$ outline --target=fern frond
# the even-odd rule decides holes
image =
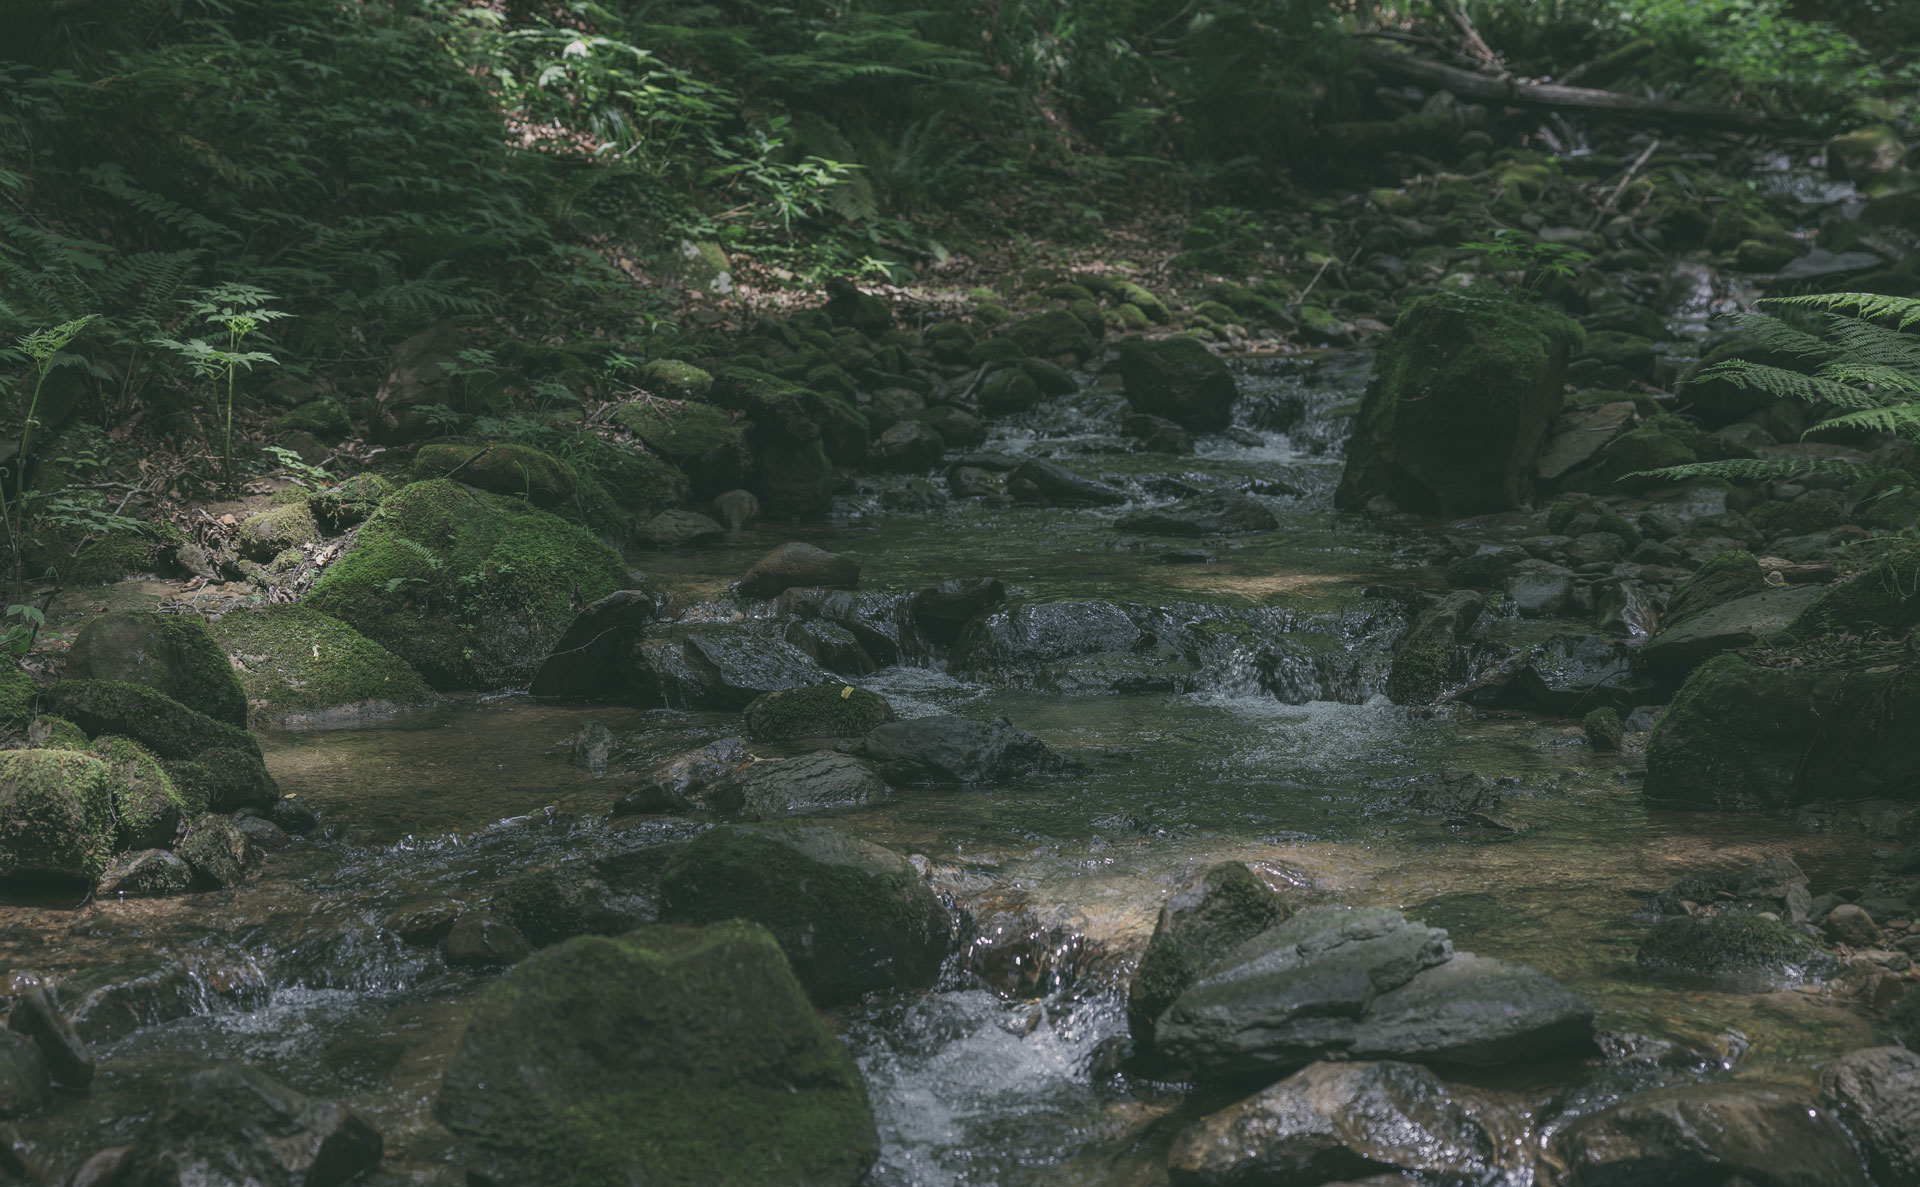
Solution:
[[[1880,390],[1870,393],[1884,402],[1888,398],[1920,397],[1920,370],[1907,370],[1883,364],[1856,362],[1850,358],[1825,365],[1817,373],[1818,377],[1852,385],[1865,384]]]
[[[1702,462],[1631,473],[1616,481],[1631,479],[1648,479],[1665,482],[1675,482],[1703,478],[1745,482],[1781,480],[1802,474],[1827,473],[1867,477],[1880,471],[1861,462],[1844,459],[1731,459],[1719,461]]]
[[[1920,440],[1920,404],[1892,404],[1883,408],[1867,409],[1825,419],[1808,431],[1809,434],[1834,429],[1853,429],[1900,435],[1915,440]]]
[[[1741,336],[1751,339],[1755,345],[1771,353],[1791,355],[1799,357],[1822,357],[1832,355],[1835,351],[1834,346],[1819,336],[1765,313],[1747,312],[1732,315],[1729,319]]]
[[[1762,299],[1755,304],[1774,308],[1818,310],[1832,312],[1851,310],[1850,316],[1862,319],[1886,317],[1896,319],[1899,329],[1903,330],[1920,323],[1920,298],[1907,298],[1866,293],[1827,293]]]
[[[1850,317],[1836,316],[1830,319],[1829,335],[1851,361],[1876,363],[1920,372],[1920,335],[1909,334]]]
[[[1729,359],[1699,372],[1690,383],[1706,379],[1722,379],[1739,387],[1762,391],[1773,396],[1798,400],[1810,404],[1829,403],[1848,408],[1868,408],[1880,406],[1882,402],[1867,393],[1835,380],[1816,375],[1809,375],[1743,359]]]

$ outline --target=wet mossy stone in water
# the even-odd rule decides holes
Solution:
[[[266,809],[280,800],[280,790],[257,753],[229,747],[212,747],[184,760],[169,760],[163,764],[183,800],[193,806],[205,806],[224,811],[235,811],[243,808]]]
[[[1618,713],[1610,708],[1603,707],[1590,711],[1582,720],[1583,732],[1590,746],[1597,751],[1614,752],[1620,750],[1624,734],[1624,728]]]
[[[342,1187],[378,1165],[383,1154],[383,1137],[368,1121],[336,1101],[307,1096],[252,1067],[229,1063],[194,1071],[170,1082],[165,1105],[140,1132],[113,1182],[158,1187],[184,1187],[188,1184],[244,1184],[274,1187]]]
[[[1572,320],[1541,306],[1478,290],[1441,292],[1415,301],[1403,311],[1378,352],[1336,495],[1337,507],[1358,510],[1380,495],[1406,510],[1428,514],[1457,515],[1511,510],[1532,501],[1534,464],[1561,404],[1568,357],[1583,342],[1583,330]]]
[[[878,694],[840,682],[766,693],[749,704],[743,713],[749,736],[758,740],[788,740],[801,738],[862,736],[878,726],[894,720],[895,714],[885,699]]]
[[[245,834],[226,816],[210,813],[201,816],[190,824],[173,849],[188,865],[201,885],[214,888],[231,888],[243,880],[252,856]]]
[[[999,579],[991,577],[950,579],[917,592],[909,605],[909,611],[916,626],[934,642],[944,645],[951,644],[969,621],[1005,600],[1005,587]]]
[[[657,926],[614,937],[581,937],[544,950],[517,965],[484,995],[442,1079],[434,1115],[473,1149],[469,1168],[493,1182],[571,1187],[644,1182],[650,1187],[855,1187],[878,1156],[878,1137],[865,1085],[852,1056],[814,1011],[772,937],[760,927],[729,921],[709,927]]]
[[[1001,335],[1015,343],[1023,355],[1050,360],[1070,356],[1076,363],[1083,362],[1092,355],[1095,345],[1094,337],[1084,322],[1068,310],[1054,309],[1031,315],[1002,327]]]
[[[180,792],[160,762],[143,747],[127,738],[104,736],[92,742],[90,753],[107,765],[111,773],[110,792],[117,844],[124,849],[158,848],[171,844],[182,823],[205,810],[206,803],[194,804]]]
[[[1281,898],[1243,863],[1227,862],[1214,865],[1176,891],[1161,908],[1154,932],[1129,987],[1127,1006],[1129,1029],[1136,1044],[1143,1050],[1151,1049],[1155,1022],[1164,1010],[1222,955],[1288,917],[1289,909]]]
[[[92,755],[66,750],[21,750],[0,752],[0,881],[91,883],[105,868],[114,848],[112,773],[108,765]]]
[[[1777,981],[1798,981],[1836,971],[1839,963],[1813,939],[1784,923],[1757,913],[1722,911],[1710,917],[1674,916],[1656,921],[1636,954],[1636,962],[1643,968],[1735,978],[1746,977]]]
[[[264,725],[333,726],[392,714],[404,708],[431,704],[439,698],[406,662],[345,623],[302,603],[230,611],[211,628],[246,693],[253,722]]]
[[[1046,746],[1041,740],[1002,717],[983,722],[952,715],[939,715],[893,722],[874,728],[863,740],[859,751],[875,763],[888,779],[905,784],[974,786],[1005,782],[1031,776],[1066,773],[1075,765]]]
[[[1126,400],[1134,412],[1165,417],[1194,432],[1208,432],[1228,428],[1238,388],[1225,363],[1195,338],[1180,336],[1161,339],[1127,338],[1119,345],[1119,367]]]
[[[189,889],[193,878],[191,867],[177,855],[162,849],[147,849],[124,853],[114,859],[103,873],[96,887],[96,893],[101,898],[163,897],[184,893]]]
[[[244,726],[247,720],[246,694],[230,667],[225,653],[205,622],[198,614],[164,614],[129,611],[101,615],[82,627],[69,650],[66,674],[71,679],[122,681],[146,685],[193,710],[231,725]]]
[[[229,748],[260,758],[259,744],[249,732],[196,711],[146,685],[117,680],[67,679],[50,686],[42,693],[43,704],[55,714],[77,725],[91,737],[112,733],[136,740],[163,760],[191,758],[208,749]]]
[[[412,475],[417,481],[448,479],[498,494],[523,498],[539,507],[553,508],[571,501],[580,489],[580,477],[572,465],[534,447],[508,443],[458,444],[423,445],[413,458]]]
[[[360,530],[351,549],[317,582],[307,602],[314,609],[343,621],[406,661],[435,688],[494,688],[527,682],[575,615],[575,608],[626,585],[626,565],[620,556],[581,527],[514,500],[473,491],[449,480],[413,483],[390,498]]]
[[[1386,692],[1395,704],[1431,704],[1449,684],[1466,676],[1459,656],[1484,608],[1484,597],[1474,591],[1460,590],[1449,594],[1437,604],[1420,612],[1393,648]]]
[[[770,929],[814,1000],[824,1006],[845,1003],[871,991],[924,989],[933,983],[949,946],[949,917],[936,896],[910,864],[889,849],[816,825],[772,823],[723,825],[697,836],[670,859],[661,877],[662,921],[700,923],[742,918]]]
[[[1551,1136],[1549,1157],[1567,1170],[1559,1181],[1566,1187],[1702,1187],[1708,1185],[1763,1184],[1767,1187],[1868,1187],[1858,1151],[1832,1111],[1821,1108],[1805,1088],[1743,1080],[1734,1082],[1684,1085],[1635,1093],[1611,1107],[1575,1118]]]

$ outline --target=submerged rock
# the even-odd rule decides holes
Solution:
[[[147,686],[197,712],[232,726],[247,725],[247,698],[228,663],[226,655],[200,615],[125,611],[95,617],[81,628],[67,654],[66,674],[69,678],[128,682]]]
[[[755,598],[770,598],[788,589],[798,587],[851,587],[858,584],[861,570],[859,563],[850,557],[832,553],[809,544],[794,542],[781,545],[753,565],[736,586],[742,595]]]
[[[1565,1169],[1565,1187],[1614,1187],[1626,1184],[1668,1185],[1723,1184],[1743,1179],[1770,1187],[1867,1187],[1852,1143],[1831,1112],[1823,1109],[1804,1090],[1753,1082],[1679,1086],[1637,1094],[1608,1109],[1582,1116],[1554,1135],[1550,1151]]]
[[[578,935],[623,933],[657,920],[657,904],[646,896],[612,886],[590,863],[580,860],[518,875],[504,882],[488,901],[491,911],[521,935],[534,948],[544,947]]]
[[[704,800],[710,788],[724,779],[738,766],[750,760],[743,738],[726,738],[666,760],[645,773],[616,800],[612,810],[615,816],[642,813],[686,811]]]
[[[1243,863],[1225,862],[1210,867],[1173,894],[1161,908],[1154,931],[1129,988],[1127,1007],[1129,1029],[1136,1044],[1143,1050],[1152,1049],[1156,1019],[1221,955],[1289,917],[1287,904]]]
[[[7,1021],[8,1030],[31,1039],[38,1048],[53,1083],[71,1090],[83,1090],[92,1082],[95,1074],[95,1059],[86,1041],[79,1035],[70,1019],[60,1008],[46,985],[33,975],[15,974],[6,986],[4,995],[14,999]]]
[[[948,784],[977,785],[1004,782],[1033,775],[1063,772],[1072,765],[1034,736],[1013,726],[1004,717],[982,722],[944,714],[882,725],[865,735],[860,751],[875,763],[886,778],[900,784]]]
[[[640,1181],[663,1187],[724,1183],[750,1187],[854,1187],[878,1155],[878,1137],[863,1081],[851,1055],[817,1016],[768,932],[741,921],[701,928],[660,925],[616,938],[582,937],[543,951],[518,966],[484,996],[443,1077],[434,1115],[475,1151],[469,1166],[499,1182],[581,1187]]]
[[[1478,1089],[1444,1083],[1423,1067],[1397,1062],[1314,1063],[1256,1095],[1202,1119],[1176,1137],[1167,1166],[1172,1187],[1243,1187],[1269,1183],[1303,1187],[1376,1174],[1409,1173],[1425,1181],[1487,1184],[1530,1181],[1529,1118],[1523,1102]]]
[[[199,1187],[204,1184],[241,1183],[263,1187],[339,1187],[378,1164],[383,1154],[383,1137],[367,1120],[337,1102],[303,1095],[254,1068],[235,1063],[189,1073],[169,1091],[166,1106],[144,1129],[113,1182],[150,1187]]]
[[[769,692],[752,701],[743,712],[749,735],[758,740],[785,740],[801,738],[855,737],[894,720],[894,712],[885,699],[872,692],[840,682]]]
[[[861,806],[888,798],[889,790],[880,776],[866,763],[848,755],[831,752],[819,752],[798,757],[762,760],[737,766],[707,789],[703,806],[724,817],[755,821],[828,810]]]
[[[697,836],[669,860],[661,879],[663,921],[699,923],[742,918],[767,927],[779,941],[800,980],[822,1006],[843,1003],[875,990],[924,988],[932,984],[949,944],[948,912],[910,864],[891,851],[817,825],[778,824],[724,825]]]
[[[1207,492],[1180,500],[1167,506],[1131,512],[1114,521],[1117,529],[1141,534],[1190,537],[1239,534],[1270,530],[1278,526],[1278,520],[1264,504],[1246,495],[1232,492]]]
[[[704,514],[669,508],[638,527],[635,538],[653,549],[670,549],[711,543],[725,538],[728,530]]]
[[[454,920],[440,943],[441,956],[449,965],[468,968],[495,968],[516,964],[528,957],[532,950],[531,945],[514,927],[486,911],[468,911],[461,914]]]
[[[1827,974],[1837,969],[1837,961],[1808,936],[1786,924],[1757,913],[1726,910],[1707,918],[1682,915],[1658,920],[1635,956],[1641,967],[1722,977],[1759,979],[1770,982],[1799,981]]]

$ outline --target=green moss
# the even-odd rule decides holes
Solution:
[[[64,679],[43,692],[43,703],[54,713],[78,725],[92,737],[115,733],[135,740],[163,759],[187,759],[213,747],[229,747],[259,758],[258,743],[249,732],[202,714],[143,684],[112,680]]]
[[[1770,538],[1805,535],[1828,530],[1846,522],[1847,517],[1844,502],[1836,491],[1812,490],[1793,500],[1769,500],[1754,508],[1748,516],[1753,525]]]
[[[1836,963],[1813,940],[1781,922],[1755,914],[1723,912],[1708,919],[1680,916],[1658,921],[1635,956],[1641,967],[1718,975],[1755,974],[1791,978],[1815,974]]]
[[[0,751],[0,857],[0,878],[45,877],[92,880],[104,869],[112,853],[113,822],[109,768],[96,757],[69,750],[42,750]]]
[[[329,710],[354,712],[424,704],[437,699],[421,677],[404,660],[342,622],[301,603],[229,612],[212,629],[244,688],[255,723],[284,723],[292,719],[312,718]]]
[[[318,543],[320,536],[316,521],[304,498],[299,501],[269,507],[250,516],[240,523],[236,536],[236,546],[245,556],[258,561],[269,560],[284,550]]]
[[[124,611],[93,618],[80,630],[67,654],[66,676],[76,679],[123,681],[146,685],[197,712],[235,726],[246,724],[246,697],[218,643],[199,614],[161,614],[148,611]]]
[[[1592,710],[1582,720],[1583,732],[1590,746],[1595,750],[1611,752],[1619,750],[1624,736],[1624,727],[1616,710],[1603,707]]]
[[[449,479],[498,494],[521,497],[541,508],[555,508],[571,502],[579,490],[580,477],[572,465],[541,450],[520,444],[494,443],[490,444],[436,444],[422,447],[415,455],[411,473],[417,481]]]
[[[270,807],[279,797],[279,790],[258,755],[232,747],[215,747],[199,752],[193,759],[168,761],[165,765],[182,799],[199,810],[210,808],[222,811]]]
[[[1726,550],[1714,556],[1681,585],[1669,601],[1665,620],[1670,625],[1704,610],[1764,589],[1766,580],[1756,557],[1746,550]]]
[[[108,766],[111,776],[110,792],[117,842],[122,849],[162,848],[170,844],[183,819],[189,819],[198,814],[176,788],[174,782],[152,753],[129,738],[105,735],[92,743],[89,752]]]
[[[740,368],[726,368],[716,375],[715,403],[744,414],[754,467],[753,485],[769,518],[797,518],[821,513],[831,505],[832,469],[824,447],[821,426],[809,413],[806,392],[772,376]]]
[[[1446,686],[1451,660],[1449,649],[1433,640],[1420,638],[1394,650],[1386,691],[1389,698],[1395,704],[1431,704]]]
[[[725,410],[705,404],[650,401],[625,404],[615,413],[614,422],[644,442],[648,448],[693,477],[704,487],[738,483],[747,471],[749,464],[744,429]]]
[[[1803,639],[1837,633],[1902,635],[1920,624],[1920,551],[1908,548],[1892,552],[1849,580],[1828,590],[1802,612],[1789,629],[1792,634]]]
[[[1603,481],[1623,489],[1636,490],[1657,484],[1657,480],[1629,477],[1637,473],[1693,463],[1699,460],[1697,454],[1674,436],[1657,427],[1644,427],[1631,430],[1610,442],[1599,454],[1597,471]]]
[[[297,431],[306,432],[321,440],[337,440],[347,435],[352,429],[346,408],[336,399],[322,398],[301,404],[285,414],[270,421],[267,428],[272,432],[282,434]]]
[[[211,887],[228,888],[239,884],[244,878],[248,855],[247,840],[230,818],[215,814],[203,814],[192,821],[175,847],[175,853],[191,867],[198,881]]]
[[[573,617],[573,598],[588,603],[625,585],[627,569],[618,554],[577,526],[513,500],[467,490],[450,480],[413,483],[390,498],[361,529],[351,550],[331,566],[309,596],[311,608],[343,621],[408,662],[435,687],[496,687],[526,681]]]
[[[173,551],[185,540],[177,528],[167,523],[148,523],[138,529],[67,538],[45,537],[29,543],[26,570],[31,579],[45,574],[69,585],[104,585],[133,577],[159,573],[168,568]]]
[[[656,359],[646,364],[641,371],[641,381],[649,391],[668,398],[680,400],[695,400],[704,398],[711,390],[714,380],[710,373],[689,363],[670,359]]]
[[[90,743],[84,732],[77,726],[63,718],[49,714],[40,714],[34,718],[28,732],[33,748],[85,751]]]
[[[364,521],[376,511],[381,503],[398,489],[394,483],[381,475],[364,473],[347,478],[333,487],[312,493],[307,501],[320,526],[330,533],[338,534]]]
[[[32,716],[33,702],[37,689],[31,678],[13,661],[0,662],[0,730],[21,726]]]
[[[1113,319],[1117,328],[1127,333],[1141,333],[1150,328],[1152,323],[1146,314],[1136,306],[1130,303],[1123,303],[1112,310]]]
[[[1082,362],[1093,353],[1094,340],[1086,325],[1070,311],[1055,309],[1032,315],[1005,326],[1000,333],[1019,346],[1023,354],[1049,359],[1068,355]]]
[[[777,691],[764,694],[745,707],[744,716],[749,736],[761,740],[860,736],[896,718],[887,700],[872,692],[839,682]]]

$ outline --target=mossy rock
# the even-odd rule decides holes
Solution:
[[[925,335],[926,346],[937,362],[951,365],[965,363],[977,340],[977,336],[971,328],[960,322],[950,321],[938,323],[927,328]]]
[[[245,834],[226,816],[208,813],[192,821],[173,850],[192,870],[198,883],[211,888],[232,888],[243,880],[252,856]]]
[[[273,433],[305,432],[322,441],[336,441],[351,433],[351,424],[346,408],[336,399],[325,397],[300,404],[287,413],[271,420],[267,427]]]
[[[696,495],[708,497],[722,490],[735,488],[745,481],[751,467],[745,429],[726,411],[708,404],[651,402],[637,402],[624,405],[614,415],[614,422],[645,443],[649,449],[688,475]]]
[[[1155,1021],[1216,959],[1290,916],[1286,904],[1242,862],[1216,863],[1171,896],[1161,910],[1152,936],[1129,988],[1127,1007],[1129,1027],[1135,1042],[1145,1049],[1152,1046]]]
[[[583,495],[603,495],[608,504],[646,519],[685,501],[694,491],[689,477],[675,465],[638,447],[605,439],[595,433],[583,433],[574,438],[570,446],[582,475]],[[606,537],[606,526],[589,520],[588,526]]]
[[[1631,430],[1608,443],[1598,456],[1596,471],[1605,484],[1625,490],[1641,490],[1658,484],[1660,480],[1634,476],[1644,472],[1691,464],[1699,460],[1694,450],[1661,428],[1648,426]]]
[[[185,537],[169,523],[147,523],[135,529],[111,531],[98,536],[89,535],[71,540],[48,536],[28,546],[26,572],[31,580],[46,575],[68,585],[83,586],[108,584],[139,576],[162,573],[171,569],[175,552]]]
[[[1832,971],[1838,963],[1815,941],[1778,920],[1765,918],[1758,914],[1724,911],[1709,918],[1678,916],[1657,921],[1635,956],[1638,964],[1644,968],[1718,976],[1749,976],[1795,980]]]
[[[1754,555],[1746,550],[1726,550],[1712,557],[1681,585],[1669,601],[1664,621],[1669,626],[1707,609],[1765,589],[1765,575]]]
[[[25,749],[60,749],[84,751],[89,748],[90,743],[85,733],[78,726],[63,718],[43,713],[35,716],[22,732]]]
[[[749,445],[755,465],[751,487],[760,497],[764,513],[774,519],[800,518],[825,512],[831,504],[833,472],[824,447],[821,427],[810,415],[805,391],[773,376],[731,366],[717,373],[714,397],[716,404],[745,414]]]
[[[1124,303],[1112,309],[1112,318],[1117,328],[1127,333],[1138,334],[1148,330],[1153,324],[1146,314],[1137,306],[1130,303]]]
[[[91,882],[104,870],[113,850],[113,816],[110,767],[92,755],[66,750],[21,750],[0,752],[0,880],[15,882]]]
[[[1789,629],[1793,635],[1804,638],[1843,633],[1863,635],[1880,634],[1899,637],[1920,624],[1920,555],[1907,549],[1890,553],[1844,583],[1832,587],[1804,610]]]
[[[1227,428],[1239,389],[1224,362],[1193,337],[1179,336],[1159,339],[1129,338],[1120,342],[1119,365],[1126,400],[1135,412],[1165,417],[1196,433]]]
[[[661,877],[662,921],[704,923],[739,918],[760,924],[771,930],[816,1002],[825,1005],[849,1002],[868,992],[887,989],[922,989],[931,985],[947,950],[949,921],[943,906],[911,865],[891,851],[820,826],[777,824],[723,825],[699,835],[671,858]]]
[[[91,737],[120,735],[136,740],[162,759],[188,759],[212,748],[232,748],[259,758],[258,742],[247,731],[198,712],[146,685],[116,680],[66,679],[49,686],[42,694],[42,704],[53,713],[77,725]]]
[[[518,501],[474,491],[445,479],[413,483],[391,497],[359,531],[352,549],[330,567],[309,596],[310,607],[345,622],[409,663],[435,688],[491,688],[526,682],[571,620],[575,609],[621,587],[628,577],[620,556],[580,527]]]
[[[200,752],[190,759],[167,761],[164,765],[182,799],[192,805],[224,811],[269,808],[280,798],[279,788],[257,755],[235,747],[213,747]]]
[[[880,1148],[864,1082],[850,1053],[810,1006],[773,937],[763,929],[737,920],[709,927],[655,926],[614,937],[582,936],[543,950],[517,965],[482,997],[441,1081],[434,1115],[473,1149],[489,1181],[561,1187],[599,1187],[643,1179],[651,1187],[851,1187],[863,1181]]]
[[[1597,751],[1608,752],[1619,751],[1624,737],[1624,728],[1617,711],[1607,706],[1591,710],[1582,720],[1583,732],[1590,746]]]
[[[268,507],[249,516],[240,523],[235,538],[236,549],[243,555],[257,561],[267,561],[289,548],[300,548],[317,544],[321,536],[314,516],[304,498],[299,501]]]
[[[38,690],[31,677],[15,663],[9,659],[0,663],[0,730],[23,727],[33,715],[33,703]]]
[[[539,449],[517,444],[496,443],[488,444],[438,444],[423,446],[415,455],[411,472],[416,481],[449,479],[493,493],[523,498],[536,506],[549,509],[564,506],[574,499],[580,488],[580,477],[572,465]]]
[[[1004,327],[1000,334],[1019,346],[1023,355],[1052,359],[1071,356],[1076,362],[1083,362],[1092,355],[1095,347],[1094,338],[1085,323],[1068,310],[1055,309],[1028,316]]]
[[[122,681],[145,685],[199,713],[234,726],[244,726],[247,720],[246,696],[220,645],[199,614],[161,614],[148,611],[122,611],[96,617],[81,628],[68,652],[66,674],[70,679]]]
[[[333,487],[311,493],[306,501],[321,528],[331,534],[340,534],[370,517],[398,488],[392,481],[381,475],[364,473],[347,478]]]
[[[213,633],[245,691],[251,719],[257,725],[335,726],[392,714],[403,708],[427,705],[438,699],[419,674],[402,659],[343,622],[302,603],[230,611],[213,626]]]
[[[704,369],[682,361],[670,359],[656,359],[649,362],[641,369],[640,378],[648,390],[667,398],[677,400],[702,400],[710,393],[714,381],[712,375]]]
[[[749,736],[759,740],[787,740],[799,738],[859,737],[896,718],[888,701],[875,693],[846,684],[834,683],[769,692],[757,698],[743,710]]]
[[[116,840],[120,849],[163,848],[171,844],[183,821],[191,819],[206,810],[206,803],[191,804],[183,797],[157,758],[141,745],[124,737],[104,736],[92,742],[89,752],[108,766],[110,773],[110,792]]]
[[[1845,503],[1837,492],[1826,490],[1811,490],[1792,500],[1771,499],[1752,509],[1747,516],[1754,525],[1771,540],[1783,537],[1808,535],[1833,528],[1848,521]]]

